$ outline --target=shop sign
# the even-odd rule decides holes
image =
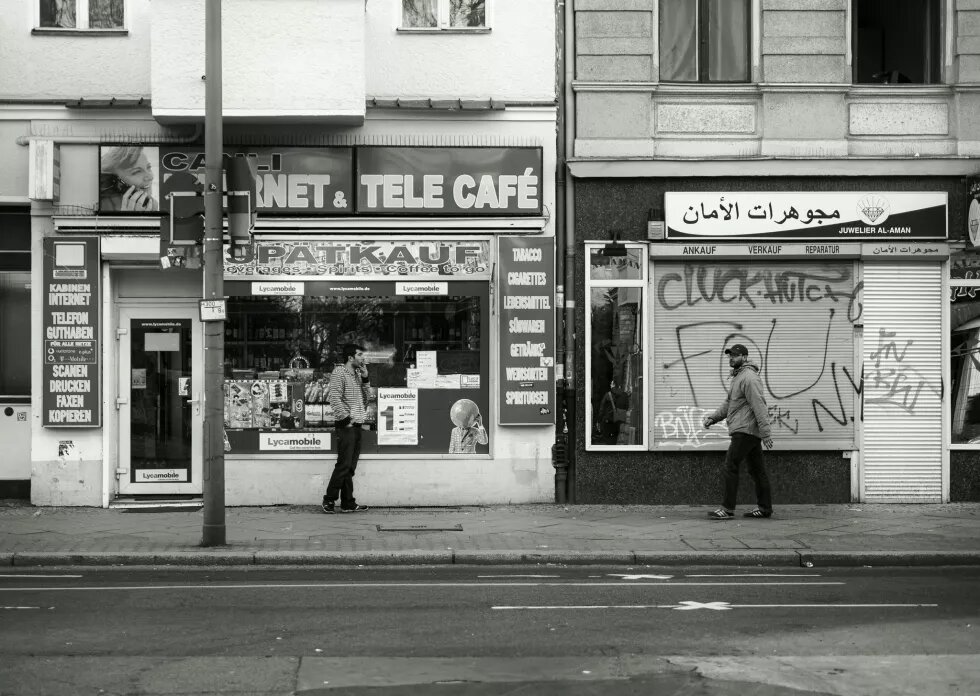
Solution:
[[[968,237],[972,246],[976,247],[980,246],[980,179],[970,180],[968,191]]]
[[[327,452],[330,448],[330,434],[319,432],[259,432],[258,436],[259,452]]]
[[[227,156],[245,156],[254,158],[256,165],[257,209],[261,212],[278,214],[329,215],[349,215],[353,212],[352,195],[352,149],[345,147],[242,147],[225,150]],[[203,149],[175,149],[161,145],[159,152],[160,195],[165,198],[172,191],[203,191],[205,176],[205,162]]]
[[[371,214],[476,216],[527,215],[542,215],[542,149],[534,147],[520,148],[473,147],[455,148],[428,147],[361,147],[357,149],[357,212]]]
[[[498,254],[500,375],[499,423],[509,425],[541,425],[554,423],[555,399],[554,358],[555,354],[554,259],[553,238],[498,237]]]
[[[485,279],[490,273],[489,242],[484,240],[461,241],[439,240],[408,241],[399,239],[375,240],[298,239],[285,241],[259,240],[244,248],[243,256],[235,257],[226,246],[224,270],[226,280],[247,279],[285,280],[329,278],[384,279],[392,280],[401,277],[410,277],[415,280],[456,278],[461,279]]]
[[[50,237],[43,239],[43,369],[42,426],[61,426],[99,427],[101,423],[101,350],[99,337],[100,327],[100,246],[98,237],[73,237],[63,239]]]
[[[668,240],[699,238],[725,240],[753,238],[796,240],[845,240],[918,239],[941,240],[947,238],[947,193],[943,192],[707,192],[703,193],[669,192],[664,195]]]

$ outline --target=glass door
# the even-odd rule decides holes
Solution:
[[[198,494],[202,492],[201,478],[203,413],[202,404],[203,387],[200,383],[203,367],[199,348],[202,334],[196,308],[132,308],[120,310],[120,378],[119,393],[120,431],[119,492],[125,494]]]

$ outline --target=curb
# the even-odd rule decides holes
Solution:
[[[461,550],[430,551],[426,550],[334,551],[262,551],[222,548],[193,550],[110,552],[0,552],[0,566],[26,567],[51,566],[261,566],[270,567],[371,565],[376,566],[529,565],[685,566],[690,565],[720,565],[740,567],[776,566],[804,567],[915,566],[980,566],[980,551],[946,551],[816,552],[801,550],[681,552],[629,551],[599,551]]]

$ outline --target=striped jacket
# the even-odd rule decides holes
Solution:
[[[348,423],[363,424],[366,418],[366,406],[368,398],[368,382],[363,382],[359,375],[343,364],[337,364],[331,374],[327,394],[328,401],[332,408],[336,424],[341,427],[345,427]]]

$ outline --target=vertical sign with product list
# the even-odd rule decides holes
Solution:
[[[43,239],[43,371],[43,426],[99,427],[101,423],[101,353],[99,337],[100,325],[100,249],[98,237],[49,238]]]
[[[505,425],[538,425],[553,424],[555,417],[555,382],[554,246],[552,238],[510,237],[498,237],[498,261],[500,360],[500,390],[499,423]]]

